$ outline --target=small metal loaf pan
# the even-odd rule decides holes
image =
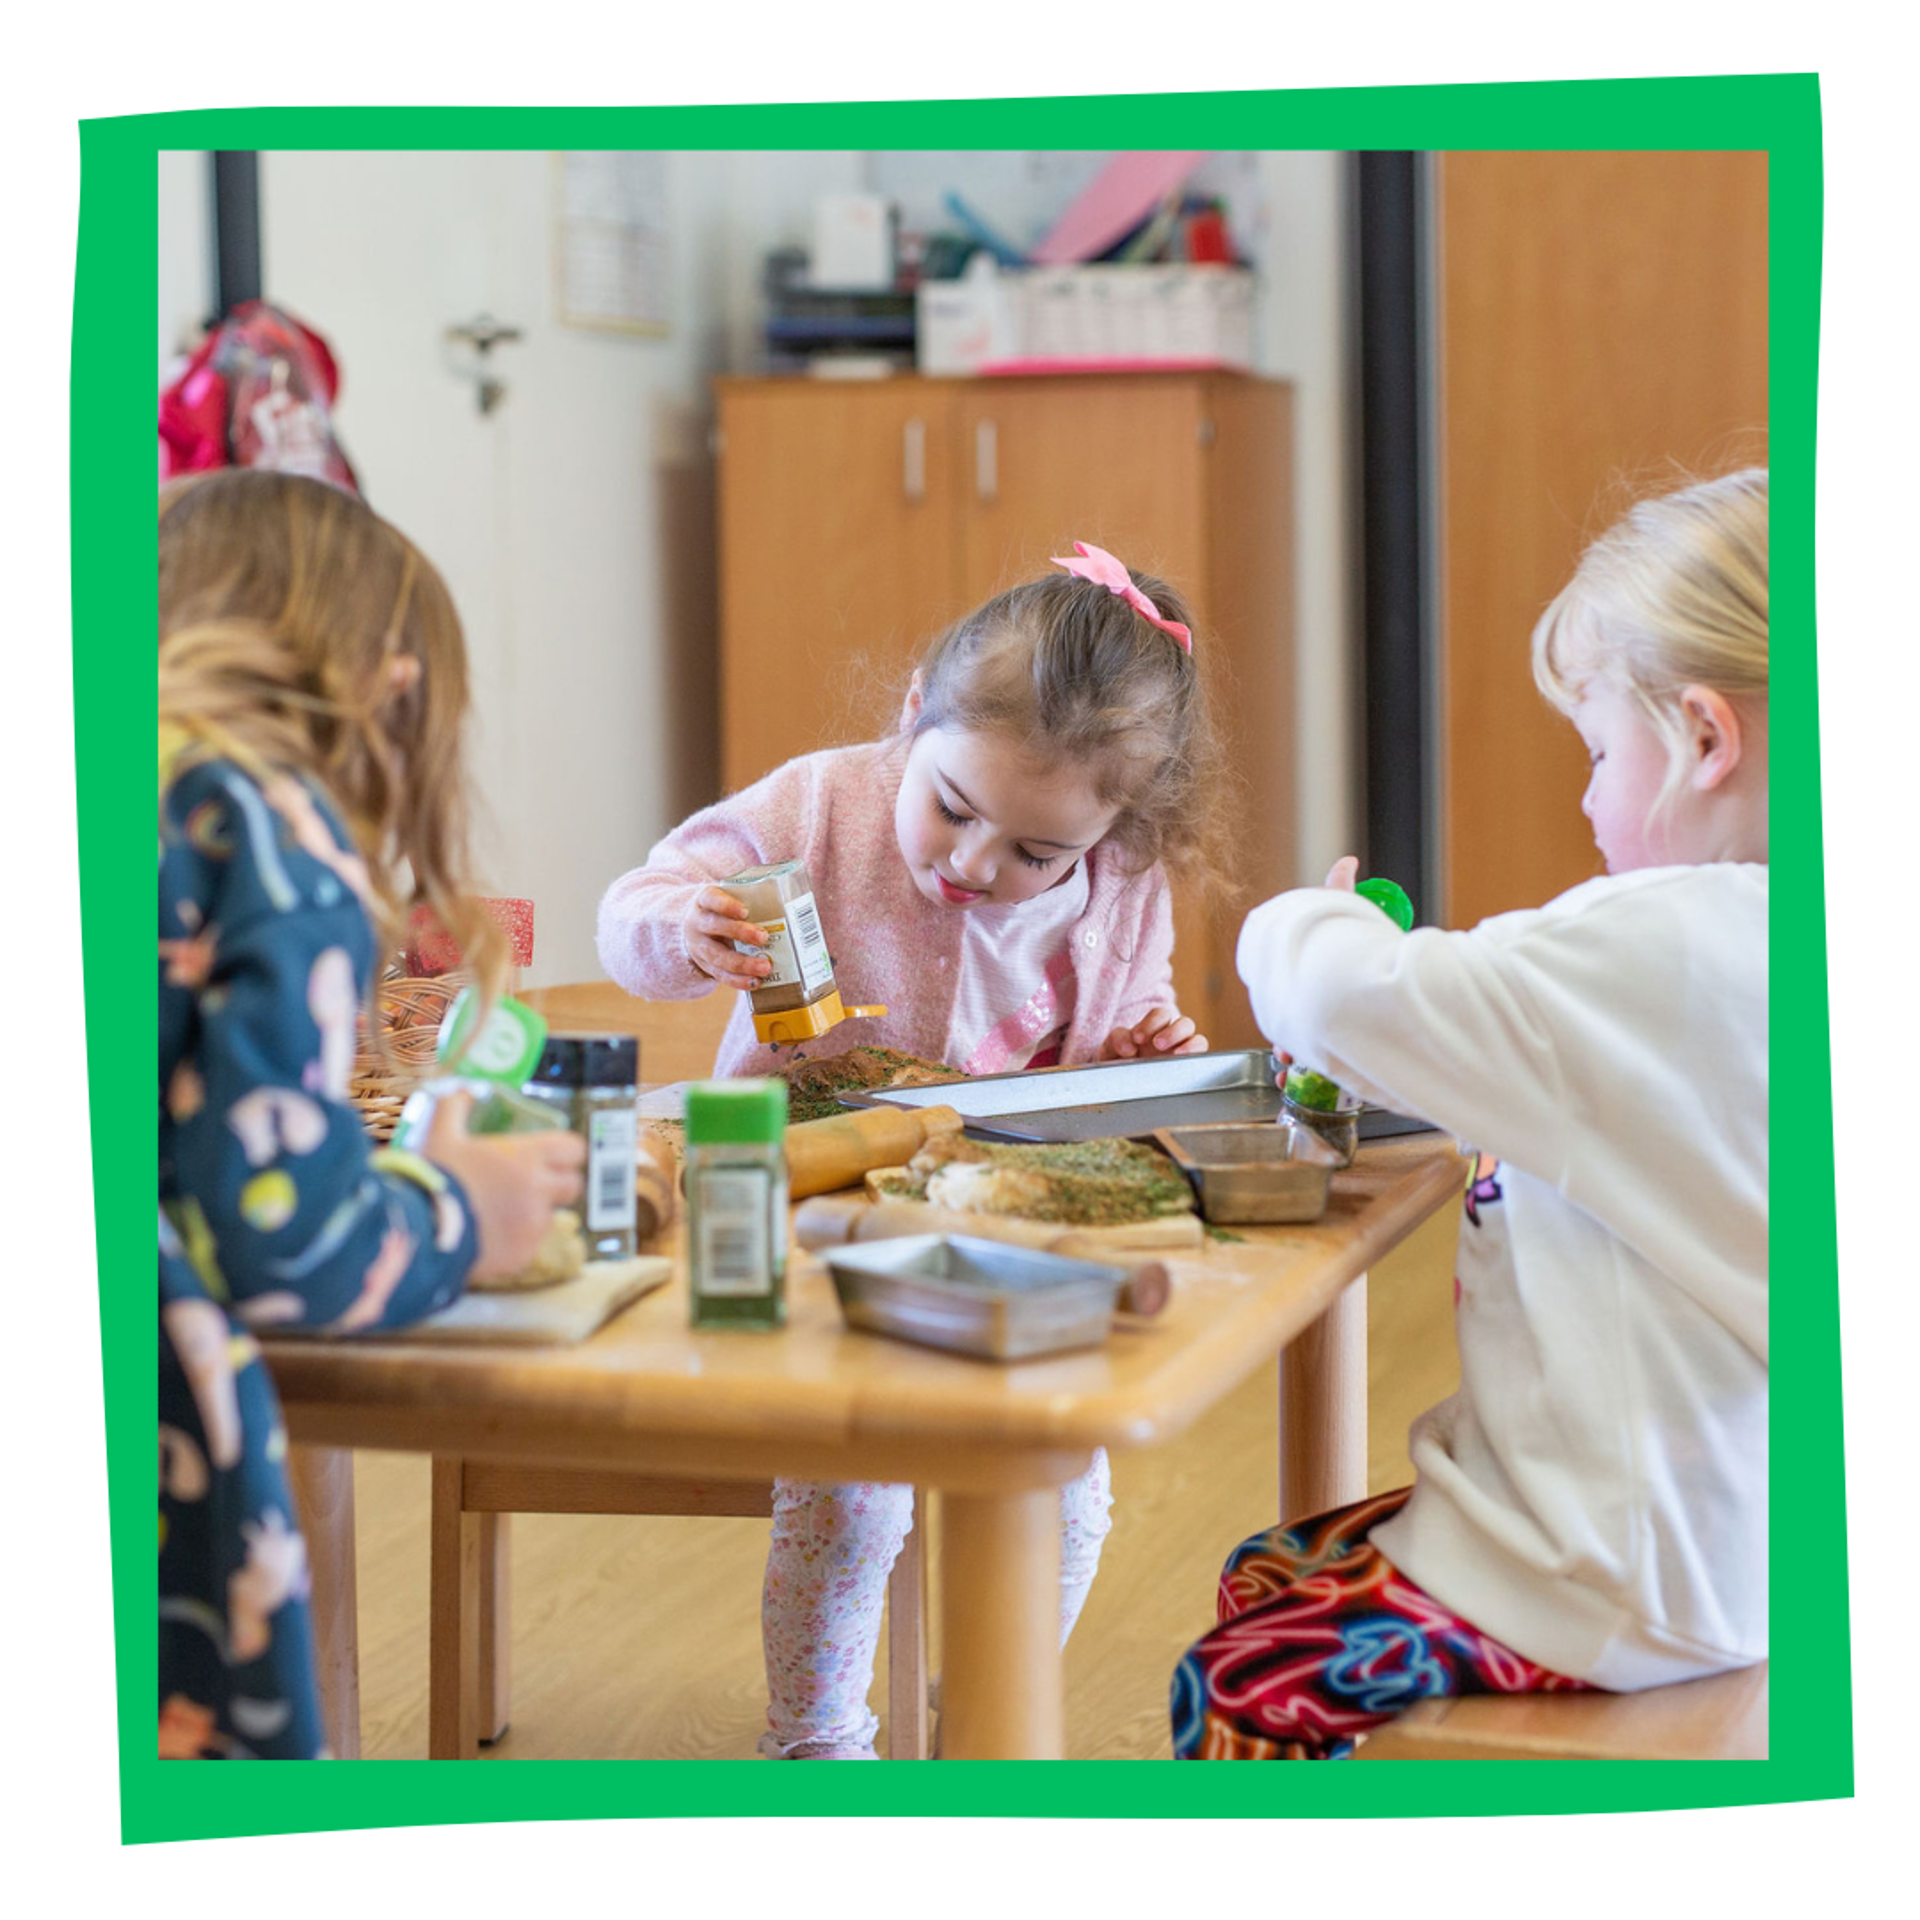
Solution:
[[[834,1247],[824,1252],[846,1320],[852,1326],[915,1343],[993,1360],[1010,1361],[1100,1344],[1111,1332],[1117,1298],[1127,1276],[1121,1268],[969,1236],[932,1234]]]
[[[1223,1124],[1159,1129],[1152,1137],[1192,1182],[1203,1217],[1219,1224],[1274,1224],[1319,1220],[1325,1209],[1331,1175],[1340,1163],[1336,1152],[1305,1127],[1271,1122],[1263,1124]]]

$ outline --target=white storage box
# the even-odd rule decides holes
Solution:
[[[983,365],[1015,357],[1021,348],[1012,277],[997,271],[986,254],[977,254],[961,278],[919,283],[916,296],[916,359],[919,372],[931,375],[968,375]]]
[[[954,281],[923,283],[918,292],[917,357],[920,372],[941,375],[1083,366],[1215,365],[1246,370],[1253,366],[1254,273],[1249,269],[1212,265],[1094,265],[999,272],[980,255],[964,277]]]

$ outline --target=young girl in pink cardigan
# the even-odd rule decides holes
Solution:
[[[765,944],[738,901],[711,883],[752,866],[796,857],[806,864],[844,1002],[887,1005],[886,1017],[846,1022],[805,1048],[816,1059],[859,1045],[884,1045],[976,1074],[1206,1048],[1172,997],[1169,873],[1204,881],[1217,869],[1219,761],[1184,607],[1171,588],[1080,542],[1064,570],[996,596],[934,640],[911,679],[898,732],[873,744],[807,754],[685,822],[607,890],[597,940],[606,971],[631,993],[661,1000],[757,986],[772,962],[735,946]],[[777,1482],[762,1614],[771,1707],[761,1751],[779,1758],[873,1758],[877,1720],[867,1707],[887,1576],[911,1525],[910,1487]],[[1087,1474],[1062,1492],[1062,1642],[1084,1603],[1111,1520],[1107,1456],[1098,1451]],[[717,1074],[759,1074],[791,1061],[756,1041],[744,992],[718,1049]]]

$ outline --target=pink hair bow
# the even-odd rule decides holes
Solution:
[[[1052,562],[1072,574],[1103,586],[1126,602],[1145,619],[1169,635],[1182,649],[1192,654],[1191,632],[1184,624],[1164,618],[1154,602],[1135,585],[1127,568],[1112,555],[1085,542],[1074,541],[1076,559],[1054,556]]]

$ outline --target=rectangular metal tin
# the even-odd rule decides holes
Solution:
[[[1114,1137],[1147,1138],[1162,1128],[1218,1123],[1275,1121],[1280,1115],[1281,1099],[1271,1052],[1263,1048],[1021,1071],[929,1086],[839,1096],[847,1106],[952,1107],[961,1113],[969,1134],[1018,1143],[1078,1141]],[[1359,1132],[1362,1140],[1433,1129],[1425,1123],[1372,1106],[1362,1110]]]
[[[1020,1071],[937,1085],[842,1096],[850,1105],[951,1106],[960,1111],[969,1133],[1016,1142],[1052,1142],[1149,1136],[1156,1128],[1213,1121],[1272,1121],[1281,1110],[1271,1053],[1259,1049]]]
[[[1278,1224],[1316,1221],[1324,1212],[1337,1156],[1307,1129],[1274,1123],[1232,1123],[1156,1130],[1154,1141],[1182,1170],[1193,1185],[1203,1217],[1220,1224]]]
[[[935,1234],[833,1247],[823,1253],[848,1324],[915,1343],[984,1358],[1007,1361],[1097,1345],[1109,1335],[1118,1293],[1127,1276],[1121,1268],[968,1236]]]

